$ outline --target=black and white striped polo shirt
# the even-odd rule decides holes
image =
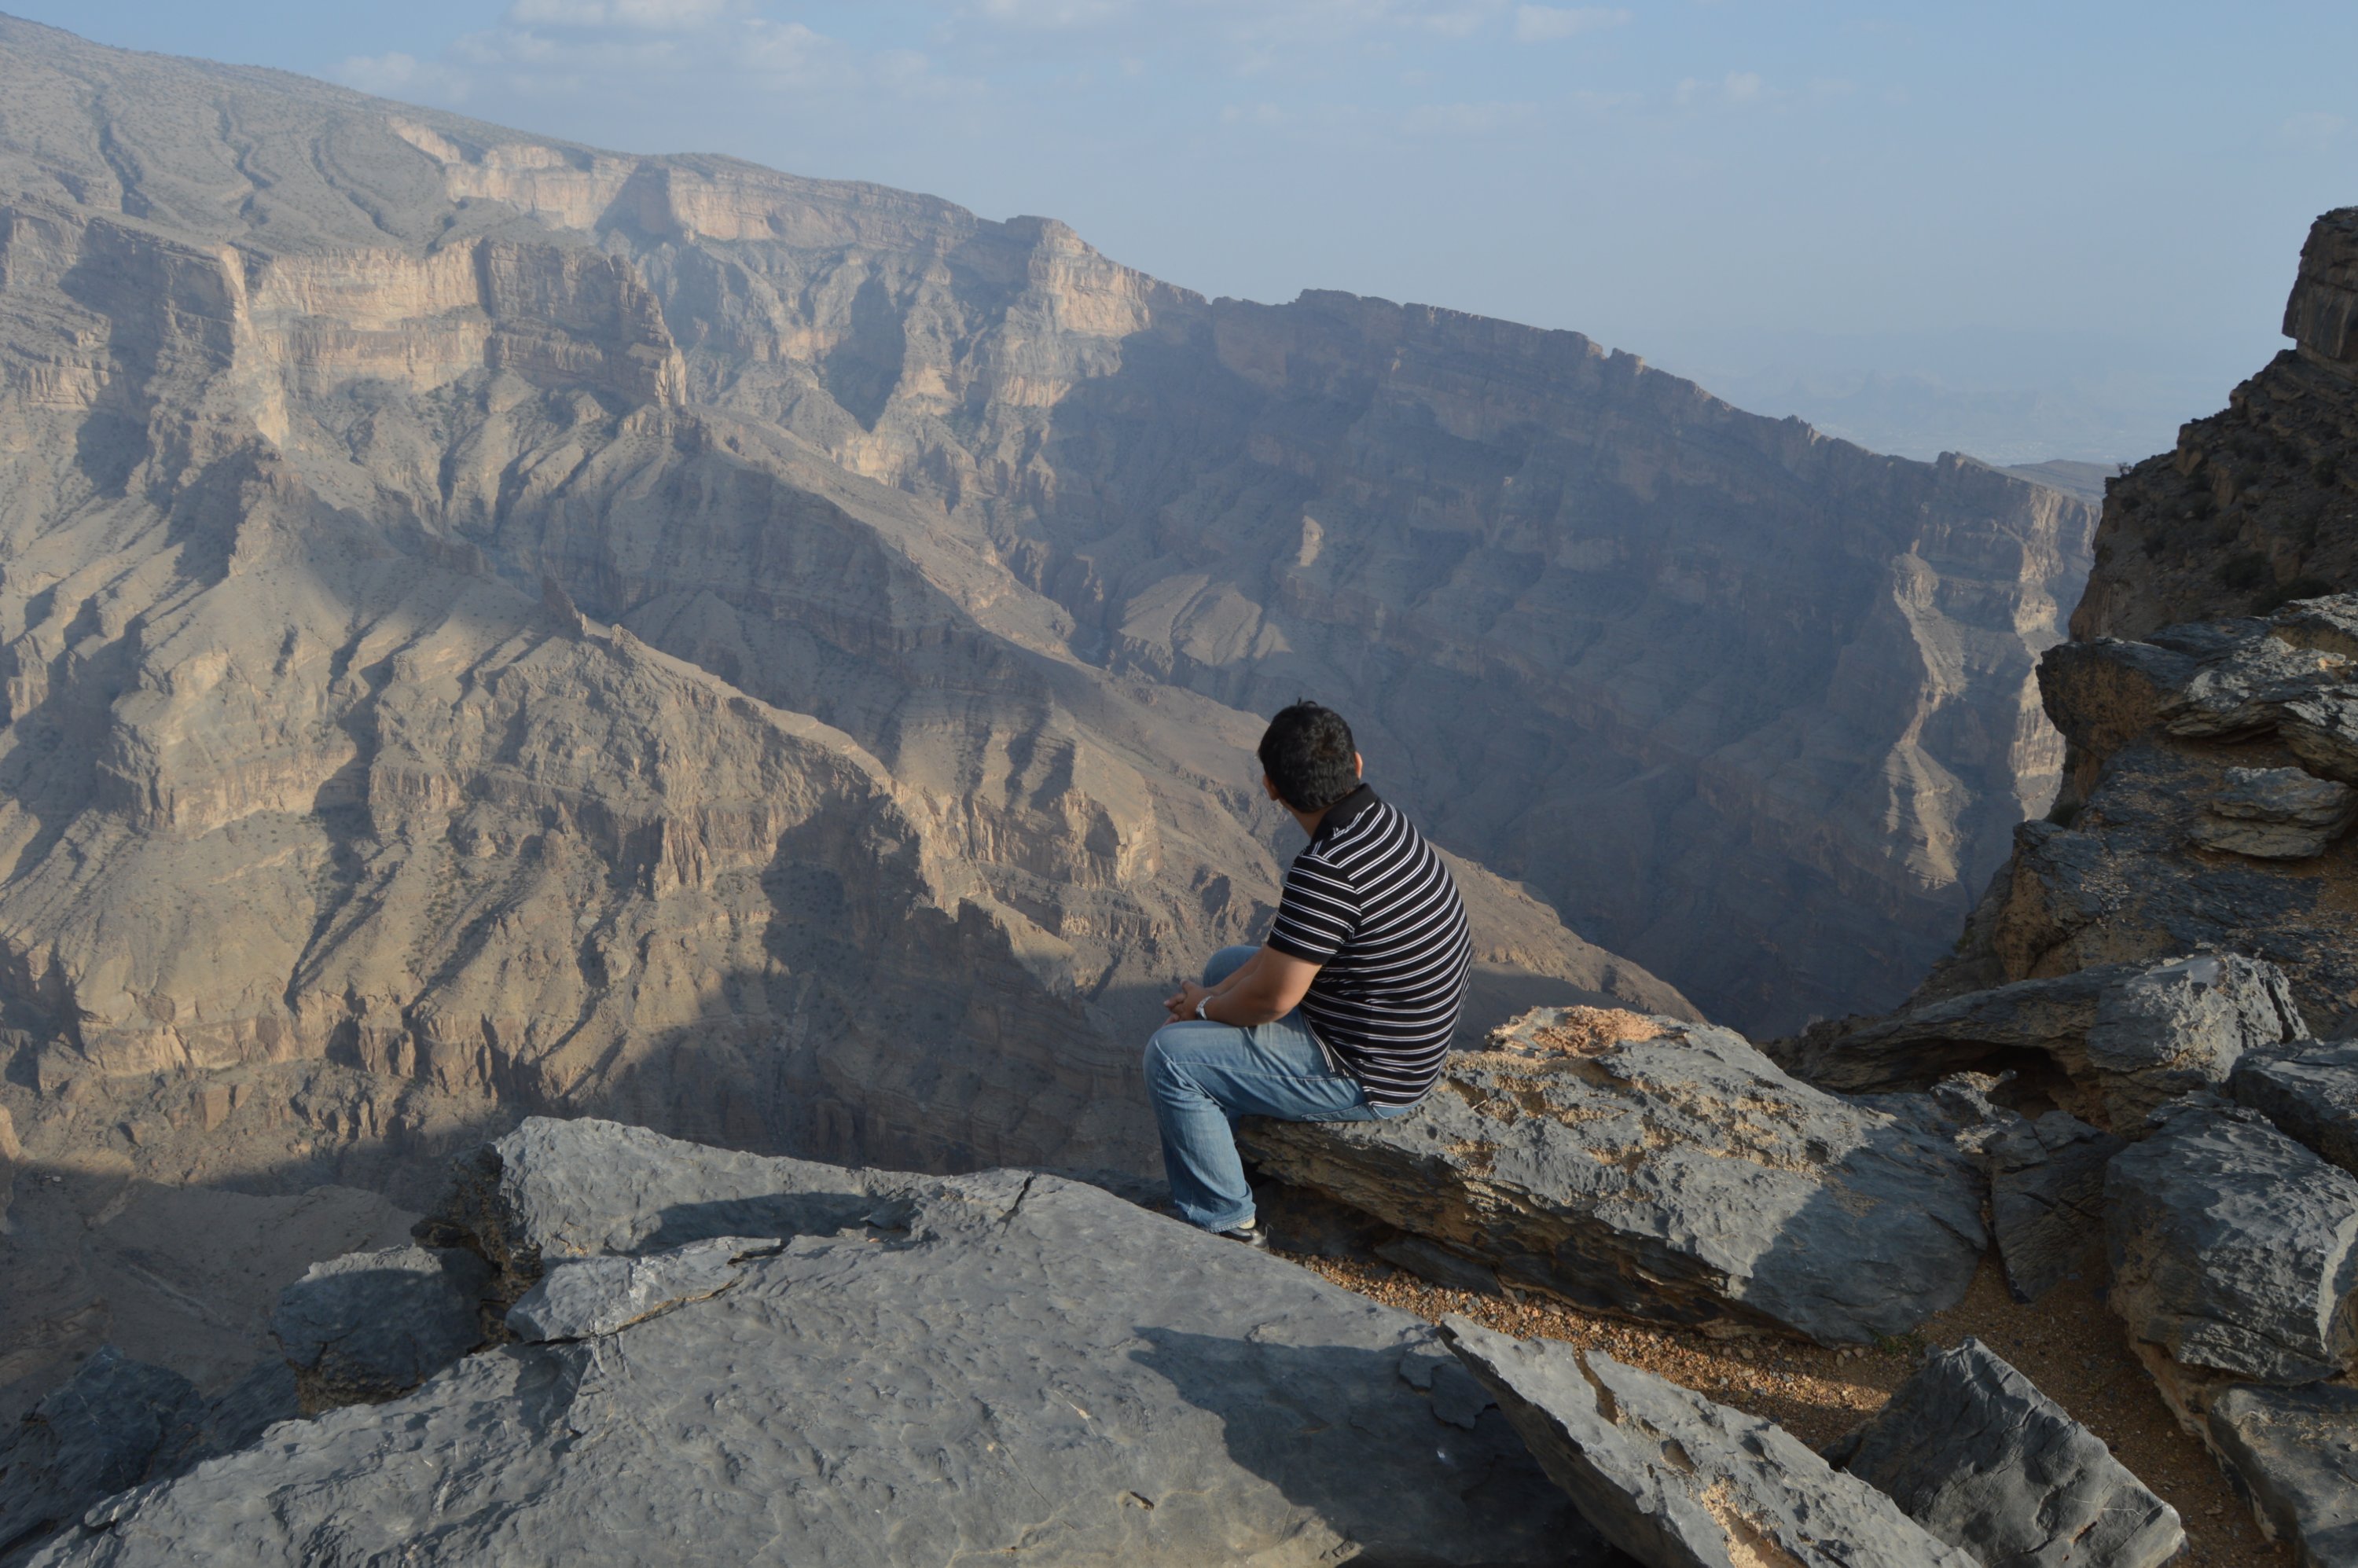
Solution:
[[[1360,1084],[1369,1104],[1411,1105],[1425,1094],[1438,1076],[1457,1020],[1471,963],[1470,930],[1459,892],[1447,868],[1404,816],[1363,784],[1327,811],[1311,842],[1293,860],[1267,944],[1277,951],[1323,967],[1299,1007],[1314,1031]]]

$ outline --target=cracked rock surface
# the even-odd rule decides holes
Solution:
[[[2104,1192],[2107,1164],[2125,1141],[2059,1110],[2033,1119],[2026,1118],[2000,1130],[1986,1146],[1991,1173],[1992,1225],[2010,1289],[2019,1301],[2034,1302],[2073,1275],[2100,1278],[2104,1266]]]
[[[739,1281],[739,1264],[747,1258],[777,1252],[784,1243],[761,1238],[723,1238],[691,1243],[644,1258],[602,1257],[563,1260],[548,1265],[541,1280],[507,1312],[506,1324],[519,1340],[546,1342],[609,1335],[676,1306],[717,1295]]]
[[[1724,1406],[1597,1352],[1551,1340],[1518,1340],[1455,1315],[1444,1321],[1443,1336],[1478,1380],[1494,1395],[1542,1465],[1602,1533],[1651,1568],[1974,1568],[1975,1558],[1934,1538],[1875,1487],[1838,1471],[1779,1426]]]
[[[1792,1079],[1742,1038],[1724,1029],[1600,1009],[1539,1009],[1493,1034],[1490,1050],[1452,1056],[1440,1084],[1417,1111],[1385,1122],[1325,1124],[1247,1122],[1241,1141],[1268,1175],[1316,1191],[1491,1267],[1505,1284],[1547,1292],[1582,1306],[1667,1322],[1770,1326],[1826,1343],[1855,1343],[1905,1331],[1961,1297],[1988,1241],[1981,1218],[1982,1175],[1930,1097],[1898,1095],[1874,1104],[1841,1098]]]
[[[2341,1169],[2358,1175],[2358,1042],[2342,1041],[2272,1056],[2245,1060],[2232,1080],[2232,1094],[2238,1102],[2261,1112],[2278,1129]]]
[[[2256,1113],[2196,1096],[2158,1116],[2153,1135],[2115,1157],[2107,1171],[2105,1197],[2113,1284],[2108,1299],[2137,1339],[2160,1347],[2176,1362],[2269,1383],[2296,1384],[2331,1378],[2347,1368],[2358,1346],[2351,1293],[2358,1284],[2358,1181],[2286,1137]]]
[[[900,1563],[1008,1553],[1051,1563],[1319,1563],[1351,1555],[1382,1563],[1606,1563],[1611,1556],[1426,1325],[1265,1255],[1152,1215],[1097,1188],[1051,1176],[1007,1171],[939,1181],[845,1171],[676,1144],[608,1123],[533,1121],[493,1147],[441,1224],[492,1216],[502,1228],[485,1242],[522,1273],[554,1275],[610,1244],[658,1251],[750,1230],[784,1238],[774,1256],[744,1258],[733,1287],[590,1341],[505,1346],[467,1356],[400,1400],[334,1410],[272,1442],[116,1502],[101,1527],[73,1529],[35,1559],[46,1567],[216,1561],[261,1565],[395,1553],[416,1563]]]
[[[1849,1473],[1872,1484],[1940,1540],[1967,1550],[1985,1568],[2158,1568],[2186,1545],[2179,1516],[2117,1461],[2104,1444],[1978,1340],[1967,1337],[1957,1348],[1934,1352],[1858,1436],[1844,1463]]]
[[[2285,1390],[2244,1386],[2227,1390],[2210,1409],[2207,1425],[2212,1444],[2228,1464],[2255,1511],[2276,1538],[2292,1542],[2300,1568],[2343,1568],[2358,1561],[2358,1389],[2335,1385]]]
[[[2307,1039],[2309,1033],[2285,974],[2271,963],[2232,953],[2200,953],[2158,962],[2108,964],[1950,997],[1860,1025],[1823,1025],[1778,1047],[1793,1070],[1812,1082],[1837,1091],[1867,1092],[1923,1086],[1949,1073],[2018,1064],[2027,1054],[2046,1057],[2066,1080],[2053,1087],[2081,1113],[2129,1138],[2142,1135],[2144,1117],[2170,1098],[2225,1082],[2244,1053]]]

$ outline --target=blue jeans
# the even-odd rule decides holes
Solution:
[[[1298,1011],[1271,1023],[1247,1027],[1195,1020],[1168,1023],[1155,1033],[1144,1053],[1145,1077],[1161,1134],[1164,1163],[1174,1205],[1186,1221],[1213,1231],[1238,1228],[1254,1220],[1254,1201],[1233,1139],[1237,1119],[1249,1115],[1303,1121],[1378,1119],[1401,1114],[1412,1107],[1371,1107],[1357,1081],[1333,1065]],[[1217,952],[1205,968],[1203,984],[1217,987],[1258,950],[1250,946],[1230,946]]]

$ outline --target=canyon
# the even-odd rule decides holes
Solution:
[[[268,72],[126,53],[0,19],[0,1108],[11,1119],[10,1271],[0,1401],[11,1414],[108,1338],[148,1354],[207,1324],[201,1372],[227,1376],[287,1263],[380,1239],[430,1200],[446,1157],[530,1112],[606,1115],[703,1142],[938,1172],[1024,1163],[1133,1184],[1153,1159],[1134,1057],[1169,980],[1266,921],[1293,830],[1258,792],[1257,714],[1309,693],[1354,717],[1375,779],[1453,853],[1480,945],[1466,1040],[1533,1004],[1594,1003],[1768,1031],[1902,995],[2061,774],[2030,676],[2084,569],[2093,509],[2070,493],[1965,460],[1892,460],[1741,410],[1577,335],[1330,293],[1276,306],[1208,299],[1110,262],[1052,220],[986,221],[939,200],[702,158],[616,156]],[[236,1280],[191,1237],[200,1196],[276,1236]]]

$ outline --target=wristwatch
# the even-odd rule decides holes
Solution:
[[[1210,1022],[1206,1010],[1213,993],[1208,992],[1199,1000],[1194,1014],[1197,1020]]]

